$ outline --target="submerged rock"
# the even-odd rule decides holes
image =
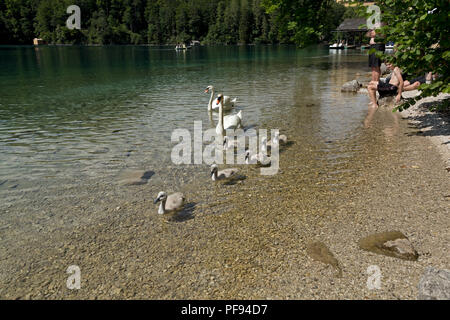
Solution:
[[[441,270],[428,267],[419,282],[418,287],[418,299],[423,300],[450,300],[450,270]]]
[[[347,82],[342,86],[341,91],[344,92],[357,92],[361,86],[361,85],[357,80],[353,80],[348,82]]]
[[[395,103],[395,97],[397,96],[386,96],[384,97],[380,97],[378,100],[378,104],[381,108],[382,106],[389,107],[394,107]]]
[[[321,242],[313,242],[315,243],[311,243],[307,244],[307,253],[313,260],[325,263],[330,265],[334,267],[338,272],[338,277],[342,277],[342,271],[339,265],[338,261],[333,254],[325,244]]]
[[[119,183],[120,185],[124,186],[139,185],[146,184],[150,178],[154,175],[155,171],[134,170],[129,170],[131,171],[126,171],[120,176]]]
[[[388,256],[399,258],[399,259],[415,261],[418,259],[418,254],[406,236],[402,233],[398,231],[391,231],[369,235],[368,237],[362,238],[359,242],[359,247],[364,250]]]
[[[95,154],[99,154],[108,153],[110,149],[106,147],[102,147],[104,148],[98,148],[90,152],[90,153]]]

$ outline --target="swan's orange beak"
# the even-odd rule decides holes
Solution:
[[[204,93],[208,93],[208,91],[210,90],[206,89],[205,88]]]
[[[220,101],[219,97],[216,101],[216,105],[218,105]]]

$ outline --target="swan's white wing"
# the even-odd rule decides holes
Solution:
[[[228,105],[226,102],[223,102],[223,110],[227,111],[232,109],[234,106],[234,104],[233,104],[229,102],[228,101]],[[219,111],[219,104],[216,103],[216,100],[214,100],[212,104],[212,110],[215,111]]]
[[[170,195],[167,198],[165,206],[165,209],[169,211],[171,210],[175,210],[179,209],[183,206],[185,199],[184,195],[183,194],[178,192]]]
[[[236,97],[233,101],[229,96],[224,96],[224,99],[223,104],[224,110],[228,110],[234,107],[235,103],[237,98]]]
[[[237,174],[238,170],[237,168],[230,168],[228,169],[224,169],[220,171],[217,173],[218,177],[218,179],[224,179],[229,178]]]
[[[225,116],[224,119],[224,128],[227,129],[234,129],[242,127],[241,122],[242,115],[241,110],[238,114],[234,114]]]

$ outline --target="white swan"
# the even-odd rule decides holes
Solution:
[[[280,144],[286,144],[287,142],[287,136],[285,135],[280,135],[279,132],[276,132],[274,138],[273,137],[272,142],[275,146],[275,144],[279,145]]]
[[[218,123],[216,127],[216,132],[218,136],[220,136],[225,137],[227,128],[228,129],[234,129],[241,128],[242,126],[241,122],[242,118],[242,110],[240,111],[236,114],[228,115],[224,117],[223,112],[223,95],[219,94],[217,99],[217,103],[219,106],[219,118]]]
[[[283,145],[287,143],[287,136],[285,135],[280,135],[279,132],[276,132],[272,140],[271,141],[267,141],[267,138],[263,138],[261,142],[261,151],[265,152],[266,153],[269,151],[271,151],[271,147],[274,146],[278,146],[281,144]]]
[[[183,194],[178,192],[179,193],[175,193],[168,196],[166,192],[164,192],[160,191],[156,199],[154,200],[154,204],[155,204],[160,201],[161,201],[158,211],[158,214],[164,214],[170,212],[179,210],[184,206],[185,198]]]
[[[214,104],[213,105],[214,95],[214,87],[211,85],[206,88],[204,92],[207,93],[211,90],[211,95],[210,100],[208,106],[208,111],[219,111],[219,107],[218,103]],[[223,102],[223,106],[225,111],[231,110],[235,105],[237,101],[237,98],[233,99],[233,100],[228,96],[224,96]]]
[[[268,151],[271,151],[271,146],[272,146],[271,142],[269,142],[268,143],[267,138],[264,137],[261,142],[260,151],[266,154],[267,154]]]
[[[219,167],[215,164],[214,163],[211,167],[211,172],[210,170],[212,180],[214,181],[221,180],[226,180],[234,178],[237,174],[238,173],[238,169],[237,168],[233,168],[225,169],[219,171],[218,168]]]
[[[251,155],[249,150],[246,150],[245,156],[245,160],[246,164],[253,164],[255,163],[263,166],[267,166],[271,164],[271,159],[263,152],[261,152],[257,154]]]

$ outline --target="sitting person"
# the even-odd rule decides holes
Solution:
[[[431,83],[432,79],[432,72],[429,72],[424,75],[420,76],[408,81],[407,79],[404,83],[404,91],[409,91],[418,89],[421,84],[427,83]]]
[[[386,63],[389,70],[393,70],[392,76],[386,82],[378,81],[371,81],[367,87],[369,95],[371,102],[370,104],[374,107],[378,107],[376,96],[376,92],[378,91],[381,97],[397,95],[395,100],[397,104],[400,101],[404,86],[404,82],[402,74],[400,68],[396,67],[390,63]]]

